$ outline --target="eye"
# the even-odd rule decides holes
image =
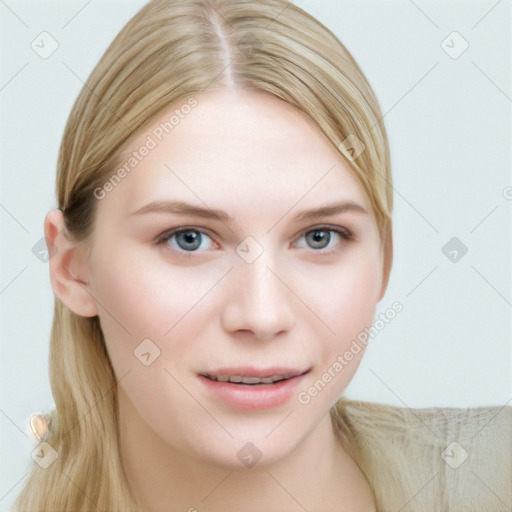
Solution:
[[[165,232],[165,233],[158,237],[155,243],[158,245],[168,245],[172,248],[178,251],[193,252],[202,252],[198,249],[205,250],[210,249],[213,244],[212,238],[205,232],[199,229],[193,228],[180,228]]]
[[[352,240],[353,237],[351,232],[344,228],[325,226],[321,226],[304,232],[299,239],[300,240],[304,238],[308,246],[301,245],[303,246],[298,245],[298,247],[308,248],[327,253],[334,252],[344,239],[345,241]]]
[[[201,252],[213,248],[217,245],[208,233],[199,228],[185,227],[181,227],[166,231],[157,238],[154,243],[157,245],[161,245],[172,249],[179,253],[186,253]],[[320,226],[313,229],[309,229],[301,234],[295,245],[300,248],[313,249],[317,252],[324,254],[330,253],[340,249],[343,241],[348,241],[353,239],[353,235],[348,229],[339,227],[327,226]],[[305,241],[306,245],[299,243],[303,238]]]

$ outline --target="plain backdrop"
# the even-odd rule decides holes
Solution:
[[[377,312],[384,312],[397,300],[404,309],[371,340],[359,370],[346,392],[347,397],[410,407],[504,405],[512,400],[511,355],[512,306],[511,261],[512,178],[511,173],[511,5],[509,0],[461,2],[407,0],[387,1],[298,0],[294,1],[330,28],[350,50],[373,86],[384,113],[391,146],[395,196],[394,227],[394,264],[388,291]],[[0,190],[1,256],[0,297],[1,310],[0,481],[0,511],[7,511],[27,476],[31,451],[37,444],[28,434],[28,418],[33,412],[53,407],[48,375],[48,346],[54,304],[47,263],[40,259],[44,214],[57,206],[54,191],[57,154],[66,119],[83,83],[115,35],[145,2],[100,0],[33,1],[1,0],[0,5],[1,62],[0,79],[1,186]],[[48,52],[54,39],[59,47],[49,56],[41,55],[41,37]]]

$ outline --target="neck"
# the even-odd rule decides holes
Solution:
[[[340,444],[333,430],[329,414],[296,449],[285,458],[274,463],[265,465],[257,464],[250,468],[228,468],[216,466],[179,451],[163,441],[133,409],[132,405],[120,389],[119,405],[120,409],[120,438],[121,454],[129,484],[138,504],[144,512],[202,511],[215,512],[226,512],[243,510],[249,512],[294,510],[323,511],[356,510],[374,511],[371,490],[357,465]]]

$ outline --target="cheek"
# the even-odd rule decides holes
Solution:
[[[381,287],[382,273],[377,252],[368,251],[365,255],[359,252],[357,256],[341,265],[334,271],[332,267],[326,271],[324,276],[317,276],[318,283],[311,295],[314,300],[315,310],[325,326],[322,330],[319,359],[315,374],[307,385],[317,386],[312,391],[313,395],[323,389],[328,388],[323,394],[323,399],[334,404],[349,383],[356,371],[364,354],[368,337],[365,330],[372,325]]]
[[[378,252],[369,250],[365,253],[361,251],[354,254],[338,265],[324,267],[314,278],[310,275],[306,277],[310,284],[310,293],[318,311],[318,315],[333,332],[331,338],[335,344],[340,343],[355,335],[368,324],[372,322],[381,289],[382,271]],[[314,279],[315,286],[311,287],[311,279]]]
[[[191,337],[202,327],[195,312],[203,298],[207,296],[212,287],[223,275],[222,269],[203,269],[173,265],[167,262],[161,257],[156,258],[149,251],[121,250],[110,250],[107,245],[104,250],[96,255],[92,269],[91,292],[97,303],[101,325],[116,374],[123,375],[135,362],[133,353],[144,339],[151,339],[162,351],[164,347],[173,346],[173,351],[180,351],[180,344],[175,343],[177,335],[181,333],[182,327],[186,325],[188,330],[187,335]],[[194,324],[189,323],[189,317],[194,317]]]
[[[372,322],[378,300],[381,284],[381,273],[377,261],[369,258],[367,261],[362,260],[344,270],[343,277],[344,284],[338,295],[338,305],[336,317],[339,319],[338,324],[339,329],[343,326],[351,327],[350,331],[352,336],[355,334],[352,329],[358,329],[366,327],[368,322]],[[339,333],[344,340],[346,336],[347,329],[343,329],[344,332]]]

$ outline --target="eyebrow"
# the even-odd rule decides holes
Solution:
[[[195,216],[207,219],[216,219],[227,222],[234,221],[233,217],[223,210],[207,208],[180,201],[154,201],[143,206],[131,214],[132,216],[150,213],[160,213]],[[300,213],[293,218],[293,222],[311,221],[319,218],[347,212],[353,212],[367,214],[369,213],[363,206],[356,202],[352,201],[342,201],[333,203],[320,207],[301,211]]]

